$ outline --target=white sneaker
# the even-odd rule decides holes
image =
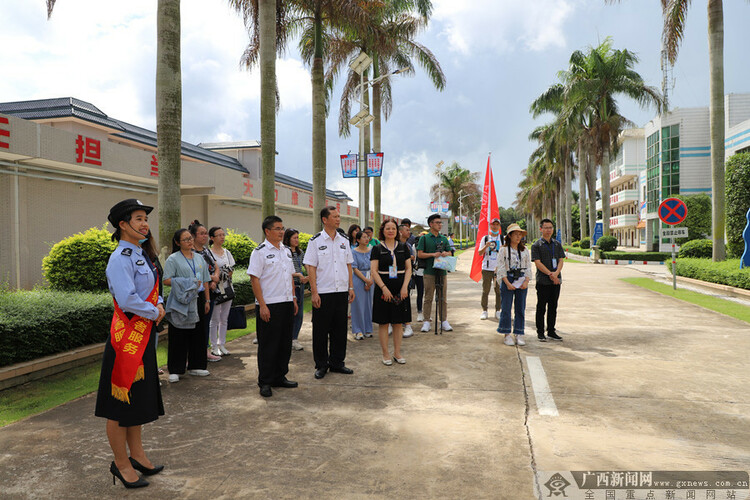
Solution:
[[[179,382],[180,379],[178,374],[170,374],[168,378],[168,380],[170,383],[174,383]]]
[[[500,318],[501,313],[500,311],[496,311],[495,314],[496,319],[499,320]]]
[[[488,313],[485,309],[485,311],[483,311],[480,317],[480,320],[487,320],[488,318]]]
[[[453,329],[446,319],[442,323],[442,330],[445,331],[452,331]]]
[[[419,331],[424,332],[429,332],[431,329],[431,322],[429,321],[425,321],[422,326],[421,330]]]
[[[525,346],[526,344],[523,335],[517,335],[515,336],[516,344],[520,346]]]
[[[189,374],[195,376],[199,376],[204,377],[210,375],[210,371],[203,369],[195,369],[187,371]]]
[[[293,339],[292,344],[292,348],[297,351],[299,351],[303,350],[303,346],[295,339]]]
[[[403,338],[408,338],[414,335],[412,334],[414,333],[411,325],[409,324],[408,324],[404,326],[403,333]]]
[[[218,346],[218,348],[221,354],[222,355],[227,356],[225,355],[230,355],[230,352],[225,348],[226,347],[222,344]]]
[[[210,351],[210,354],[214,356],[221,357],[222,353],[220,349],[219,348],[215,348]]]
[[[252,342],[254,344],[258,344],[258,340],[257,337],[253,339]]]
[[[510,346],[516,345],[512,334],[505,334],[504,344]]]
[[[418,312],[417,319],[417,321],[421,322],[424,321],[424,316],[422,312]]]

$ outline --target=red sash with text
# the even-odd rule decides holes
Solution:
[[[128,319],[115,300],[114,305],[115,310],[113,315],[110,332],[110,341],[116,353],[111,379],[112,396],[121,401],[130,404],[130,389],[133,383],[144,378],[144,368],[142,358],[149,340],[153,321],[136,315]],[[155,306],[158,301],[158,277],[155,284],[146,301]]]

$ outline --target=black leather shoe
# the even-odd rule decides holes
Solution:
[[[353,370],[345,366],[341,366],[343,367],[335,368],[331,367],[329,371],[339,373],[346,374],[354,374]]]
[[[327,370],[326,368],[322,368],[320,369],[316,369],[314,376],[317,379],[323,379],[326,374]]]
[[[546,342],[547,340],[547,339],[544,334],[538,334],[537,337],[540,342]]]
[[[280,383],[272,385],[274,386],[272,387],[294,388],[298,387],[298,382],[288,380],[285,376]]]
[[[261,396],[266,397],[270,397],[272,396],[272,392],[271,387],[270,385],[262,385],[259,392]]]
[[[548,333],[547,336],[550,339],[558,341],[562,341],[564,339],[558,335],[554,332],[550,333]]]
[[[156,475],[164,469],[164,465],[155,466],[154,468],[150,469],[144,466],[137,461],[131,457],[129,457],[130,462],[134,469],[142,473],[147,476]]]
[[[149,482],[141,477],[139,477],[137,481],[131,482],[126,481],[122,476],[119,470],[114,461],[111,461],[110,471],[113,476],[113,484],[115,484],[115,478],[119,478],[125,488],[131,489],[132,488],[139,488],[144,487],[149,485]]]

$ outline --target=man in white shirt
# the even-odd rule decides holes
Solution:
[[[501,222],[499,218],[493,218],[490,224],[490,231],[487,235],[483,236],[479,243],[479,253],[483,254],[482,269],[482,287],[481,306],[483,311],[480,317],[483,320],[488,319],[488,298],[491,286],[494,284],[495,298],[495,317],[499,320],[501,304],[501,292],[499,284],[495,278],[495,271],[500,248],[503,244],[502,238],[500,234]]]
[[[328,371],[352,375],[353,370],[345,366],[347,335],[348,304],[354,300],[354,293],[352,277],[352,266],[353,258],[347,238],[337,231],[340,224],[340,215],[335,206],[327,206],[321,210],[320,215],[323,226],[323,230],[312,237],[309,241],[303,262],[308,272],[311,291],[313,334],[313,354],[315,362],[315,379],[322,379]]]
[[[285,230],[282,220],[276,216],[267,216],[262,225],[266,240],[251,253],[247,274],[251,276],[252,288],[256,299],[258,351],[258,383],[261,395],[269,398],[272,394],[271,387],[281,387],[292,388],[297,387],[299,383],[286,379],[291,351],[294,316],[301,304],[297,304],[292,276],[294,268],[290,249],[281,244]]]

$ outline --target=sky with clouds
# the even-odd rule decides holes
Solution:
[[[417,38],[435,54],[447,78],[446,89],[438,92],[419,68],[414,76],[393,77],[393,113],[382,129],[382,148],[384,152],[383,212],[421,222],[429,212],[429,186],[434,183],[434,164],[455,162],[483,176],[490,153],[499,205],[510,206],[533,146],[527,134],[549,117],[531,118],[528,105],[556,80],[572,52],[612,37],[615,48],[628,48],[641,58],[637,69],[650,85],[661,87],[660,54],[661,19],[660,2],[653,0],[627,0],[611,5],[602,0],[433,0],[434,11],[429,28]],[[155,0],[110,1],[92,0],[58,0],[51,20],[46,19],[45,0],[1,0],[0,102],[72,96],[92,103],[108,115],[155,131],[154,85],[156,41]],[[240,17],[228,8],[226,0],[182,0],[183,139],[191,143],[259,139],[259,72],[240,69],[239,60],[248,40]],[[311,182],[311,87],[309,74],[294,46],[276,63],[281,106],[277,121],[277,171]],[[707,106],[709,94],[706,7],[703,1],[691,3],[685,37],[673,74],[675,83],[670,95],[671,107]],[[746,65],[750,34],[746,28],[750,4],[734,0],[725,2],[725,93],[750,93],[750,66]],[[338,155],[358,148],[356,133],[346,139],[337,136],[338,104],[342,92],[338,83],[327,128],[327,187],[344,191],[357,202],[356,180],[342,179]],[[654,114],[621,97],[621,112],[640,127]]]

